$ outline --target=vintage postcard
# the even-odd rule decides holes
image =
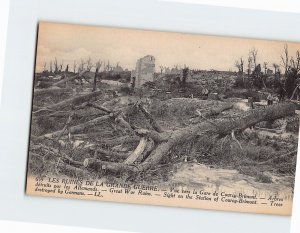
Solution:
[[[165,32],[63,24],[40,22],[38,28],[35,74],[34,80],[26,191],[30,195],[145,204],[283,215],[290,215],[292,208],[299,125],[300,93],[300,43],[272,41]]]

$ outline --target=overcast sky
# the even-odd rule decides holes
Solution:
[[[93,61],[103,60],[107,62],[109,60],[111,65],[116,65],[117,61],[123,68],[134,69],[137,59],[146,55],[153,55],[156,59],[156,69],[159,70],[159,66],[166,66],[171,68],[175,65],[183,66],[186,65],[192,68],[198,69],[237,70],[234,66],[235,60],[242,56],[246,61],[248,56],[249,50],[255,47],[258,51],[258,64],[267,61],[270,65],[270,69],[272,63],[281,63],[280,56],[283,52],[284,42],[244,39],[227,37],[207,36],[192,34],[175,33],[125,29],[101,27],[94,27],[65,24],[39,23],[37,55],[36,65],[37,71],[41,71],[45,62],[47,63],[47,69],[49,69],[49,63],[56,57],[59,63],[64,59],[64,65],[69,64],[71,71],[73,67],[74,60],[80,61],[81,58],[86,59],[90,57]],[[300,43],[288,43],[290,55],[294,57],[296,50],[300,49]]]

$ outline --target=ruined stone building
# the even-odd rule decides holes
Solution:
[[[123,68],[120,66],[118,65],[114,67],[113,68],[112,70],[113,74],[117,74],[123,72]]]
[[[273,75],[273,70],[269,69],[267,69],[267,75],[269,76]]]
[[[144,84],[147,82],[152,82],[154,81],[155,67],[155,60],[154,56],[148,55],[144,57],[137,60],[136,65],[136,67],[134,71],[132,71],[131,76],[131,83],[132,87],[137,88],[141,88],[143,84]]]

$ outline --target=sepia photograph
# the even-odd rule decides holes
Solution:
[[[293,199],[298,142],[300,103],[300,43],[169,32],[153,31],[96,26],[89,26],[58,23],[40,22],[38,27],[32,98],[32,112],[30,126],[26,194],[31,195],[168,206],[283,215],[291,215]]]

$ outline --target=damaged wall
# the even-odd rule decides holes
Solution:
[[[133,72],[132,70],[131,79],[131,84],[135,83],[134,84],[134,88],[138,88],[142,87],[143,84],[150,81],[151,82],[155,81],[154,80],[155,68],[155,60],[154,56],[150,55],[148,55],[144,57],[137,60],[136,64],[136,68]]]

